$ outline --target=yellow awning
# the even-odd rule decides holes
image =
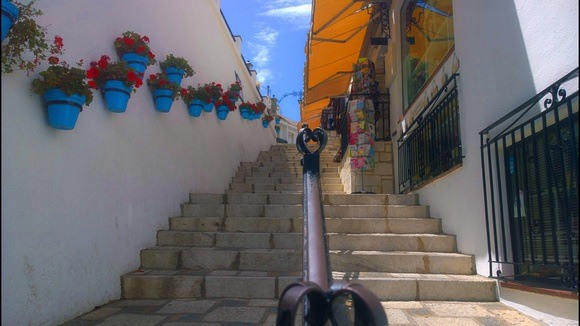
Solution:
[[[347,91],[352,75],[352,68],[359,58],[364,41],[368,25],[372,22],[370,13],[370,9],[366,9],[368,1],[346,0],[313,0],[312,23],[306,47],[306,60],[304,82],[304,96],[301,111],[301,123],[307,123],[311,129],[319,126],[321,110],[328,105],[330,98],[344,95]]]

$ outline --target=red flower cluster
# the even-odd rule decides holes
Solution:
[[[147,83],[149,87],[152,91],[160,88],[165,89],[172,90],[174,98],[178,97],[182,92],[181,88],[177,83],[169,81],[169,80],[166,74],[162,72],[158,73],[152,74],[148,77]]]
[[[225,95],[224,93],[221,98],[215,101],[215,106],[217,107],[221,105],[225,105],[228,107],[229,111],[235,111],[237,108],[235,104],[231,101],[227,95],[227,91]]]
[[[121,61],[117,62],[110,62],[110,58],[106,55],[102,55],[98,61],[91,61],[89,70],[87,72],[87,78],[89,78],[88,85],[92,88],[97,89],[103,86],[106,81],[111,80],[118,80],[123,82],[128,86],[133,86],[138,89],[144,83],[137,73],[124,62]]]
[[[257,113],[263,113],[266,108],[266,105],[262,102],[257,102],[254,108],[254,112]]]
[[[155,54],[151,51],[148,44],[150,40],[147,36],[141,36],[133,31],[128,31],[123,33],[121,37],[117,37],[114,42],[115,48],[117,53],[119,57],[127,53],[134,53],[147,56],[149,60],[148,65],[152,65],[156,62],[155,58]]]

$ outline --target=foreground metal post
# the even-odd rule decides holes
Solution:
[[[327,133],[318,127],[313,131],[309,129],[307,125],[303,125],[296,139],[298,151],[304,155],[301,161],[303,168],[303,210],[304,214],[303,281],[290,284],[282,293],[278,307],[277,326],[293,326],[299,304],[304,300],[305,307],[304,316],[304,324],[311,325],[325,325],[329,319],[333,325],[343,325],[350,324],[344,303],[346,296],[351,295],[355,312],[354,317],[354,325],[387,325],[387,320],[383,307],[374,295],[359,284],[340,283],[332,284],[332,277],[324,218],[320,182],[320,154],[327,143]],[[305,144],[312,140],[318,143],[317,151],[311,152]]]

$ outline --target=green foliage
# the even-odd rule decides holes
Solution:
[[[28,5],[24,5],[16,1],[11,2],[19,8],[20,14],[18,19],[7,34],[7,38],[2,45],[2,52],[1,56],[2,68],[2,72],[7,73],[11,73],[17,69],[25,71],[28,75],[44,61],[51,58],[52,63],[58,63],[58,58],[54,57],[63,53],[63,45],[61,36],[55,36],[52,42],[46,39],[46,27],[38,25],[34,18],[43,15],[42,11],[33,7],[36,0],[31,0]]]
[[[45,70],[39,73],[39,77],[33,80],[32,85],[32,91],[37,94],[42,94],[49,89],[57,88],[69,96],[76,94],[82,95],[86,97],[85,105],[89,106],[93,99],[93,95],[91,89],[87,83],[87,78],[86,71],[82,67],[82,60],[77,63],[77,67],[71,67],[64,61],[58,65],[52,65]]]
[[[172,90],[174,99],[180,95],[181,88],[177,83],[170,81],[165,73],[162,72],[154,74],[151,74],[147,81],[148,86],[152,91],[159,88],[164,89]]]
[[[172,54],[169,54],[164,61],[160,63],[160,68],[163,70],[170,67],[177,68],[181,69],[185,71],[184,77],[189,77],[194,76],[195,72],[191,66],[189,64],[187,60],[182,57],[176,57]]]
[[[213,100],[205,87],[198,84],[198,87],[189,86],[181,90],[181,97],[184,102],[188,105],[192,103],[194,99],[198,99],[204,103],[209,103]]]

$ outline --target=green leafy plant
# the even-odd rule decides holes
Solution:
[[[128,87],[134,86],[132,91],[136,93],[136,88],[139,88],[143,83],[142,79],[139,77],[138,73],[125,62],[123,61],[111,62],[109,57],[106,55],[102,55],[99,61],[94,61],[90,63],[90,68],[87,72],[87,76],[89,79],[88,85],[92,88],[97,89],[102,88],[107,81],[112,80],[118,80],[123,82]]]
[[[255,110],[254,108],[256,104],[249,102],[243,102],[238,105],[239,109],[246,108],[250,111],[255,112]]]
[[[164,61],[160,63],[160,67],[163,71],[164,70],[171,67],[181,69],[185,71],[184,77],[189,77],[194,76],[195,72],[191,66],[189,64],[187,60],[181,57],[176,57],[172,54],[169,54]]]
[[[239,81],[235,82],[230,85],[228,90],[238,95],[242,89],[242,87]]]
[[[181,87],[177,83],[169,81],[169,80],[166,74],[161,72],[155,74],[151,74],[147,80],[147,83],[151,91],[153,91],[156,89],[163,89],[172,90],[174,99],[180,95]]]
[[[218,83],[213,82],[208,84],[204,84],[204,87],[210,95],[213,101],[218,101],[216,100],[222,99],[221,98],[223,94],[223,90],[222,85]]]
[[[33,80],[32,85],[32,91],[37,94],[44,94],[49,89],[57,88],[59,89],[68,96],[75,94],[86,96],[85,104],[88,106],[93,101],[93,95],[90,87],[87,82],[87,72],[82,67],[84,62],[81,60],[76,63],[77,67],[71,67],[64,61],[59,64],[54,64],[48,67],[46,70],[39,73],[39,77]]]
[[[26,5],[13,1],[20,11],[19,17],[7,34],[7,38],[2,45],[1,57],[2,67],[2,72],[7,73],[12,73],[15,69],[24,70],[28,76],[33,71],[44,61],[48,59],[54,64],[58,55],[63,55],[63,39],[57,34],[51,42],[46,35],[46,27],[41,26],[35,21],[35,17],[43,15],[42,11],[33,7],[36,0],[32,0]]]
[[[114,42],[115,49],[119,57],[127,53],[134,53],[148,57],[148,66],[156,63],[155,55],[150,49],[149,45],[150,39],[146,36],[142,36],[139,34],[132,31],[128,31],[123,33],[121,37],[117,37]]]
[[[196,98],[204,103],[211,103],[212,99],[206,88],[198,83],[198,87],[189,86],[181,89],[181,97],[184,102],[188,105],[192,103]]]

